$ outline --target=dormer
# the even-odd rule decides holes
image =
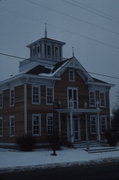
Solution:
[[[30,48],[30,58],[33,59],[39,59],[40,62],[40,59],[46,61],[44,60],[48,61],[52,61],[53,62],[52,64],[56,63],[57,62],[62,61],[63,58],[62,47],[65,43],[57,40],[52,39],[45,37],[46,38],[42,38],[28,45],[27,47]]]

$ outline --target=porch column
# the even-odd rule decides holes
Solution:
[[[98,111],[98,113],[97,113],[97,139],[99,141],[101,140],[101,136],[100,136],[100,115],[99,115],[99,111]],[[99,109],[98,109],[99,110]]]
[[[70,112],[70,138],[71,142],[74,142],[73,131],[73,123],[72,112]]]

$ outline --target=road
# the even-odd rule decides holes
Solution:
[[[119,162],[111,162],[109,163],[105,163],[89,165],[85,165],[68,167],[61,168],[57,167],[58,168],[39,169],[39,170],[37,169],[29,171],[30,170],[20,172],[4,173],[0,174],[0,180],[119,180]]]

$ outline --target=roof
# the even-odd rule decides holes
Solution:
[[[66,62],[70,60],[72,58],[68,59],[67,59],[63,61],[61,61],[55,64],[54,68],[53,68],[52,72],[54,72],[59,68]]]
[[[32,74],[37,75],[42,73],[49,74],[55,73],[56,70],[60,68],[63,64],[71,59],[72,58],[68,59],[67,59],[59,62],[52,66],[52,68],[48,68],[44,66],[40,65],[38,65],[34,67],[30,70],[25,73],[27,74]]]
[[[36,43],[40,41],[51,41],[55,43],[61,44],[62,45],[67,44],[65,42],[53,39],[49,38],[41,38],[33,42],[26,46],[29,47]]]
[[[94,78],[93,78],[95,82],[109,84],[107,82]]]
[[[37,65],[37,66],[26,72],[26,74],[32,74],[37,75],[41,73],[50,73],[51,71],[51,69],[45,67],[40,65]]]

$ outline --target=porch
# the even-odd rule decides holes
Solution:
[[[92,109],[86,108],[80,109],[76,108],[67,108],[63,109],[57,109],[58,114],[59,126],[59,135],[62,135],[62,131],[64,131],[64,121],[65,123],[66,135],[67,140],[72,143],[79,143],[83,141],[87,141],[92,140],[100,142],[102,138],[102,136],[100,127],[100,114],[101,110],[99,109]],[[95,115],[96,119],[94,119],[96,124],[93,124],[92,122],[92,126],[90,120],[90,116],[94,117]],[[92,129],[92,133],[91,131]]]

